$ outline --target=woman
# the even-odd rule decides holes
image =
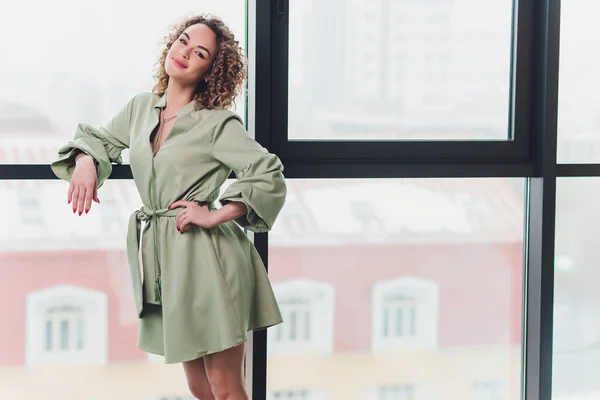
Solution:
[[[79,215],[89,212],[93,200],[98,203],[97,190],[111,173],[111,162],[121,163],[121,151],[129,147],[131,169],[144,206],[130,217],[127,239],[127,249],[140,325],[138,345],[143,351],[163,355],[167,363],[182,362],[192,395],[200,399],[247,399],[243,384],[242,367],[247,331],[263,329],[283,321],[262,262],[253,245],[236,223],[254,232],[266,232],[271,228],[285,200],[286,188],[280,160],[247,136],[239,117],[225,108],[231,106],[244,81],[245,73],[242,51],[230,30],[218,18],[201,16],[184,21],[169,37],[159,62],[156,85],[151,93],[138,94],[101,130],[80,123],[73,140],[59,150],[59,159],[51,165],[58,178],[70,181],[68,201]],[[237,178],[219,198],[219,190],[233,169]],[[217,209],[212,202],[218,199],[222,206]],[[138,259],[140,240],[142,258]],[[140,236],[141,221],[145,225]]]

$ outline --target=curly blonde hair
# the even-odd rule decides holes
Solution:
[[[197,85],[194,99],[196,103],[196,109],[230,108],[235,103],[235,99],[244,89],[244,83],[246,76],[246,67],[243,49],[230,30],[221,19],[210,15],[199,15],[187,19],[178,25],[174,26],[170,33],[165,37],[165,46],[157,63],[156,82],[152,92],[160,96],[164,95],[168,85],[169,77],[165,69],[165,61],[169,50],[173,44],[188,27],[197,24],[204,24],[215,33],[217,40],[217,53],[211,69],[206,73],[206,80],[202,79]]]

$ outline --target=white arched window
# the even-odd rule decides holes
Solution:
[[[293,281],[275,284],[273,286],[284,322],[269,330],[269,351],[275,353],[321,352],[322,353],[333,353],[334,311],[334,285],[304,280]]]
[[[373,316],[372,335],[373,339],[372,346],[375,351],[379,350],[411,348],[432,349],[437,348],[438,324],[438,288],[435,282],[417,278],[408,277],[394,280],[381,282],[374,285],[373,296]]]
[[[32,366],[48,364],[105,364],[107,360],[108,330],[107,297],[104,293],[71,285],[59,285],[27,294],[26,317],[26,362],[28,366]]]

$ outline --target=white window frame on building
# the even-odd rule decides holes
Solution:
[[[284,354],[314,352],[329,354],[333,353],[334,341],[334,288],[332,284],[316,282],[307,280],[296,280],[292,281],[273,284],[274,291],[281,310],[284,322],[268,330],[269,338],[269,344],[268,349],[271,354],[279,353]]]
[[[433,350],[437,348],[439,319],[438,287],[435,282],[413,277],[405,277],[398,279],[380,282],[374,285],[373,289],[372,316],[372,351],[383,351],[393,349],[428,349]]]
[[[28,293],[26,300],[26,320],[25,345],[26,365],[30,367],[44,365],[67,364],[89,364],[106,365],[107,361],[108,341],[108,300],[106,294],[98,291],[72,285],[59,285]]]

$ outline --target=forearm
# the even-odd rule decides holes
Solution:
[[[88,157],[91,159],[91,158],[93,158],[84,152],[80,151],[76,154],[75,158],[75,162],[79,161],[81,158]]]
[[[245,204],[240,202],[229,202],[217,210],[212,213],[216,219],[217,225],[233,220],[247,214],[248,210]]]

